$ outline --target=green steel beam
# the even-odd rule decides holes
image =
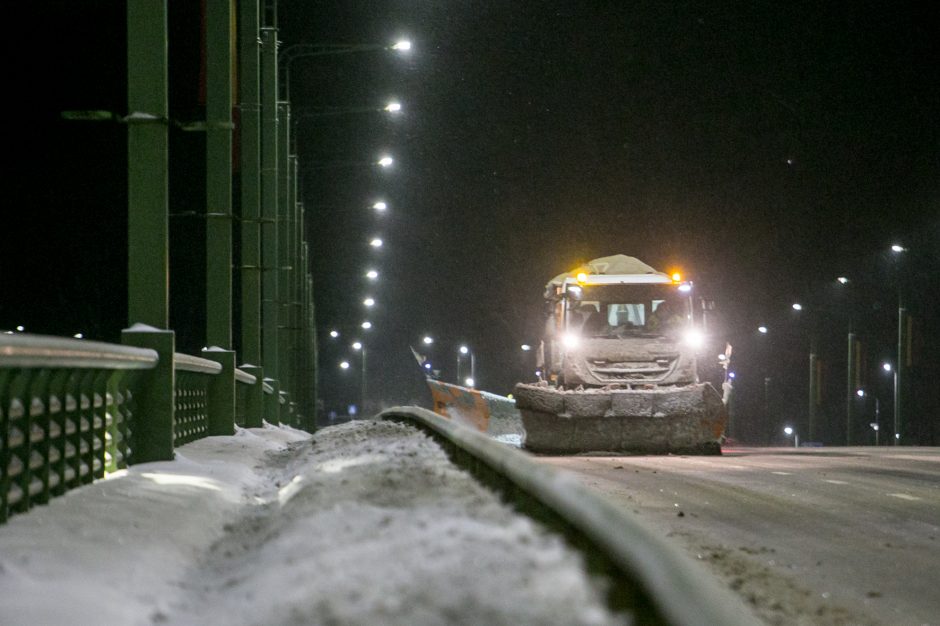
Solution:
[[[290,185],[289,146],[290,108],[287,102],[278,102],[278,195],[277,199],[278,209],[278,294],[279,316],[278,375],[281,390],[288,392],[293,396],[297,393],[293,386],[291,362],[290,302],[291,270],[291,221],[292,212],[289,207]]]
[[[251,368],[259,381],[246,392],[246,426],[261,426],[263,413],[262,370],[262,335],[261,296],[262,274],[261,241],[261,153],[260,12],[259,0],[239,0],[239,104],[240,142],[239,148],[241,209],[241,328],[240,359]]]
[[[277,181],[278,175],[278,142],[277,129],[278,123],[277,100],[277,30],[273,28],[262,28],[262,134],[261,167],[262,237],[262,354],[265,373],[272,381],[279,378],[278,363],[278,313],[278,197]],[[271,403],[266,402],[265,417],[272,423],[278,423],[275,415],[269,415]]]
[[[232,347],[232,86],[232,0],[207,0],[206,7],[206,165],[206,339],[207,345],[228,349]]]
[[[168,63],[167,0],[132,1],[127,2],[128,136],[128,315],[130,324],[143,323],[153,327],[166,328],[169,324],[168,173]]]
[[[243,361],[255,365],[262,363],[261,344],[261,200],[260,190],[261,144],[259,0],[240,0],[239,31],[239,53],[240,57],[239,90],[240,101],[239,105],[240,139],[239,149],[241,208],[241,286],[242,291],[240,356]]]

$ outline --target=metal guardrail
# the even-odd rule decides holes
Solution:
[[[260,378],[234,366],[234,352],[213,348],[202,351],[209,359],[172,351],[173,333],[136,324],[122,335],[125,341],[138,346],[26,334],[0,334],[0,523],[16,514],[135,462],[172,459],[174,448],[205,436],[231,434],[236,424],[249,427],[262,426],[262,412],[297,427],[297,410],[288,393],[277,389],[277,381]],[[242,365],[260,372],[254,365]]]
[[[532,460],[527,454],[419,407],[395,407],[382,412],[378,418],[407,423],[422,429],[440,442],[454,462],[497,491],[510,503],[528,515],[565,535],[571,545],[583,552],[591,569],[608,577],[612,582],[608,599],[612,608],[632,612],[635,623],[672,624],[687,626],[709,626],[720,624],[749,625],[759,623],[731,591],[721,586],[704,570],[655,533],[585,489],[570,475]]]
[[[209,435],[209,393],[210,377],[219,375],[224,368],[217,362],[177,352],[174,356],[174,367],[176,375],[175,390],[175,406],[173,430],[173,446],[177,447]]]
[[[236,368],[235,371],[235,378],[236,382],[248,385],[252,385],[256,384],[257,380],[255,376],[248,373],[240,369]]]
[[[221,373],[223,368],[221,364],[217,362],[181,353],[174,353],[174,367],[177,372],[183,371],[192,373],[213,375]]]
[[[97,342],[44,336],[0,334],[0,522],[5,521],[11,513],[22,512],[49,499],[127,465],[132,453],[130,443],[134,428],[132,383],[137,372],[155,367],[160,359],[154,350]]]

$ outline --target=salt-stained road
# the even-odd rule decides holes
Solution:
[[[698,558],[708,562],[721,577],[751,603],[768,623],[781,624],[940,624],[940,465],[940,448],[860,448],[802,449],[729,449],[722,457],[537,457],[541,462],[578,473],[582,483],[664,531]]]

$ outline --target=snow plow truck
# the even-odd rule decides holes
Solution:
[[[545,288],[546,324],[537,359],[541,379],[535,384],[518,383],[513,393],[525,432],[524,447],[536,453],[561,454],[604,452],[643,454],[720,454],[720,444],[727,421],[726,405],[731,389],[727,368],[731,348],[728,344],[717,365],[723,369],[723,397],[710,382],[701,381],[699,356],[706,343],[709,304],[695,297],[692,283],[683,281],[680,276],[660,272],[632,256],[617,255],[599,258],[550,280]]]

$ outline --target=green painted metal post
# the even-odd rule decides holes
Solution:
[[[308,317],[306,321],[308,330],[309,340],[307,347],[311,373],[307,384],[310,386],[310,394],[312,407],[312,420],[313,428],[316,428],[319,405],[319,398],[318,394],[319,382],[318,339],[316,329],[314,287],[312,274],[308,273],[306,281],[307,285]]]
[[[168,145],[167,0],[129,1],[127,5],[128,128],[128,315],[130,324],[142,323],[162,329],[168,326],[169,295],[168,248]]]
[[[247,395],[250,399],[257,396],[257,406],[250,401],[248,403],[245,410],[245,428],[263,427],[263,422],[264,408],[263,404],[264,398],[263,387],[262,383],[264,379],[263,372],[263,368],[249,364],[244,364],[238,367],[243,371],[255,377],[256,383],[248,390]]]
[[[159,354],[159,360],[155,368],[142,372],[138,390],[135,396],[136,410],[135,428],[132,436],[132,462],[137,463],[154,461],[173,460],[174,453],[175,372],[174,368],[175,332],[138,324],[122,331],[122,344],[153,349]]]
[[[291,384],[297,404],[297,416],[302,415],[304,409],[303,398],[304,394],[301,388],[301,369],[299,361],[302,346],[299,342],[300,315],[298,309],[299,302],[298,293],[299,278],[302,270],[299,255],[299,231],[300,221],[297,199],[297,154],[289,154],[288,158],[289,170],[289,182],[288,209],[291,215],[290,248],[290,291],[288,299],[288,308],[290,331],[290,349],[292,380]],[[301,422],[297,421],[298,427]]]
[[[263,413],[262,368],[258,364],[262,363],[262,326],[261,303],[262,268],[261,245],[261,128],[260,13],[259,0],[239,0],[239,44],[240,66],[239,80],[240,100],[240,142],[239,149],[241,205],[241,334],[240,357],[246,364],[241,368],[256,376],[257,383],[246,391],[246,426],[261,427]]]
[[[265,393],[264,397],[265,409],[265,420],[272,425],[278,425],[280,422],[280,404],[279,385],[277,380],[270,378],[265,378],[263,382],[267,384],[273,389],[273,393]],[[271,421],[273,415],[275,421]]]
[[[210,377],[208,388],[208,435],[234,435],[234,429],[236,393],[235,369],[236,355],[234,351],[213,347],[202,350],[202,357],[216,362],[222,365],[222,371],[218,374]]]
[[[291,261],[290,257],[291,245],[291,212],[289,204],[290,188],[289,141],[290,107],[287,102],[278,102],[278,265],[279,269],[278,284],[279,322],[278,370],[281,389],[295,395],[290,356],[291,351],[290,310]]]
[[[278,123],[277,106],[277,29],[261,28],[262,40],[262,154],[261,178],[262,226],[262,284],[263,364],[266,374],[275,381],[279,378],[278,363],[279,310],[278,301],[278,244],[277,229],[278,209],[277,194],[278,161],[277,130]],[[264,401],[264,416],[272,425],[279,422],[279,409],[277,404]]]
[[[259,0],[239,0],[239,56],[240,62],[239,83],[239,139],[241,222],[241,285],[242,293],[241,316],[241,339],[240,352],[242,359],[250,363],[262,363],[261,342],[261,182],[260,176],[261,160],[261,115],[259,13]]]
[[[232,36],[231,29],[232,11],[231,0],[206,0],[206,83],[207,89],[206,112],[206,214],[207,218],[206,239],[206,341],[208,345],[232,349],[232,86]]]

